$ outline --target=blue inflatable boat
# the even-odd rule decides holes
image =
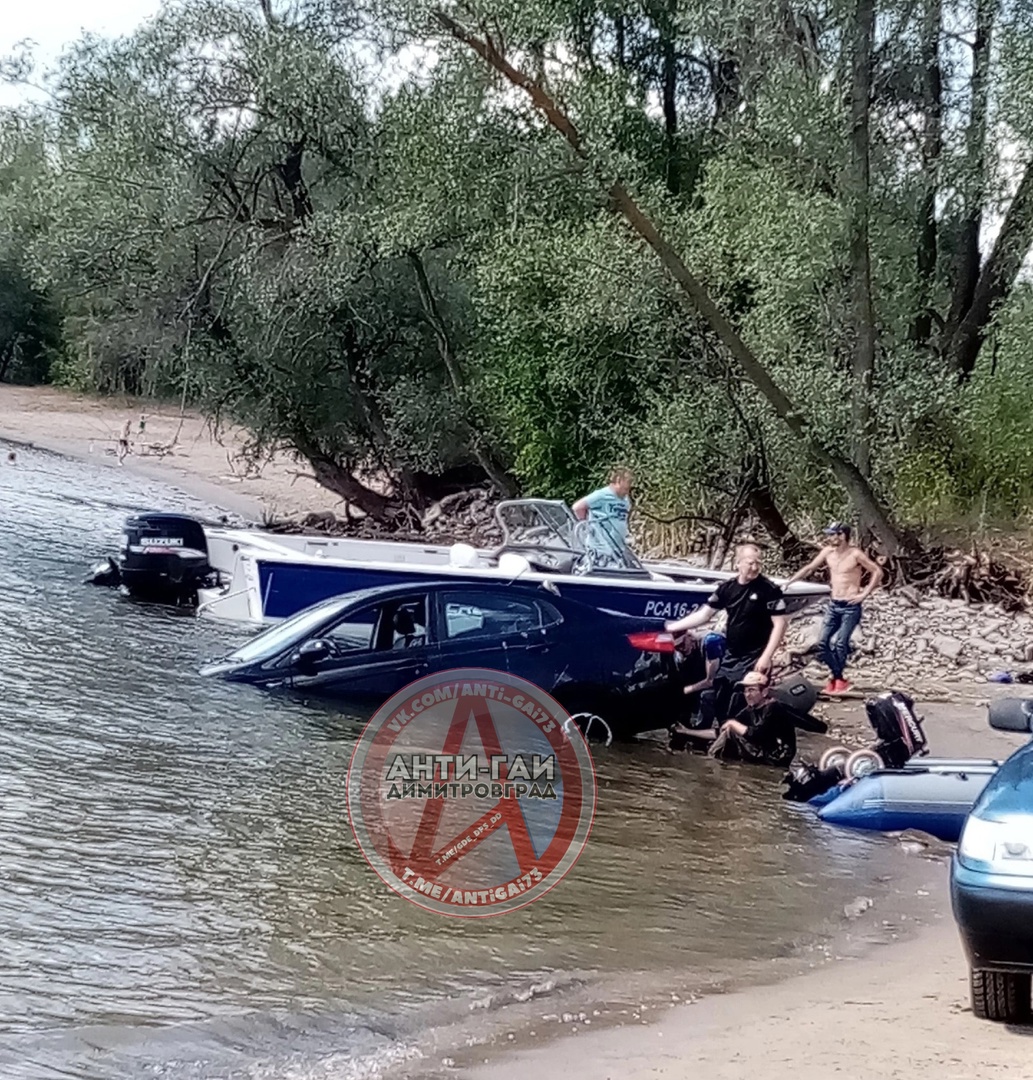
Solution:
[[[971,807],[1000,765],[997,761],[982,759],[918,759],[901,769],[875,771],[844,787],[836,787],[809,802],[820,807],[818,815],[821,820],[841,826],[878,831],[921,830],[949,843],[957,841]]]
[[[995,772],[1001,763],[991,759],[954,759],[929,757],[923,759],[911,761],[898,770],[880,770],[880,774],[925,771],[938,773],[990,769]],[[808,805],[818,808],[827,805],[844,793],[849,785],[845,781],[808,800]]]

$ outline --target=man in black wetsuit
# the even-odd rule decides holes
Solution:
[[[726,720],[708,750],[709,756],[726,760],[743,761],[785,767],[795,758],[797,747],[796,728],[824,733],[828,726],[822,721],[794,710],[770,695],[767,677],[759,672],[752,671],[746,674],[739,685],[745,697],[746,707],[737,719]]]
[[[726,649],[710,690],[704,692],[700,703],[705,726],[719,725],[743,708],[743,699],[736,686],[747,672],[755,671],[766,675],[771,669],[773,658],[784,637],[786,629],[785,602],[781,590],[761,573],[761,551],[755,544],[741,544],[737,550],[737,577],[724,582],[716,588],[704,605],[681,620],[665,623],[665,630],[674,633],[704,625],[722,610],[727,612]]]

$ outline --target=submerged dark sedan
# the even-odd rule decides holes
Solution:
[[[359,702],[380,702],[423,675],[459,667],[482,667],[515,674],[553,695],[571,714],[584,713],[602,717],[616,739],[666,727],[687,707],[682,687],[703,675],[698,651],[688,658],[676,650],[673,638],[662,631],[662,623],[613,613],[558,596],[539,586],[461,583],[442,581],[416,586],[389,586],[352,593],[318,603],[267,629],[224,658],[207,665],[201,673],[269,688],[282,687]]]

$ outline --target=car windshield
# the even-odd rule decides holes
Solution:
[[[339,601],[335,599],[304,610],[263,631],[229,655],[226,659],[238,663],[251,663],[277,654],[294,643],[304,638],[325,621],[341,607]]]

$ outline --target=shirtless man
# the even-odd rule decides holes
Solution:
[[[830,541],[812,561],[787,580],[784,587],[809,576],[823,564],[828,566],[831,591],[831,601],[822,629],[819,647],[821,659],[830,669],[831,676],[824,689],[828,694],[845,693],[852,685],[842,677],[849,653],[850,638],[862,618],[862,604],[881,583],[883,570],[859,548],[850,542],[851,531],[848,525],[836,521],[824,531]],[[870,575],[867,585],[861,584],[864,570]]]

